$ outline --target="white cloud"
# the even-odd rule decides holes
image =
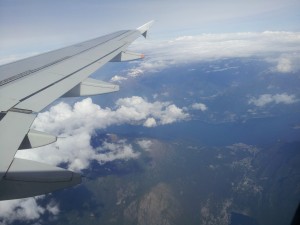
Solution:
[[[54,216],[59,214],[60,211],[59,206],[56,202],[52,200],[51,202],[50,200],[50,203],[46,205],[46,209],[50,214],[54,215]]]
[[[38,206],[37,200],[44,197],[40,196],[40,197],[21,199],[2,201],[0,201],[0,224],[7,225],[5,224],[10,224],[17,221],[22,221],[31,222],[38,221],[41,217],[43,214],[48,213],[53,216],[57,215],[60,211],[59,209],[59,205],[54,201],[52,201],[45,206],[44,207],[39,205]]]
[[[128,78],[121,76],[116,75],[112,77],[110,81],[115,82],[121,82],[128,79]]]
[[[100,164],[115,160],[126,160],[138,157],[139,153],[135,152],[131,145],[127,144],[125,140],[120,140],[116,142],[112,143],[105,142],[94,150],[90,144],[91,136],[86,133],[69,136],[67,138],[59,139],[54,145],[43,147],[43,149],[35,149],[17,152],[17,156],[21,158],[31,159],[37,161],[41,161],[49,164],[53,164],[58,165],[62,163],[66,163],[68,168],[74,171],[79,171],[85,169],[89,167],[91,161],[96,160]]]
[[[269,94],[263,94],[261,95],[257,98],[251,98],[248,102],[249,104],[253,104],[259,107],[262,107],[268,104],[274,103],[277,104],[290,104],[294,103],[298,101],[295,96],[296,95],[288,95],[287,93],[283,93],[281,94],[277,94],[273,95]]]
[[[257,56],[277,65],[274,67],[280,72],[286,72],[299,70],[300,36],[300,32],[286,32],[266,31],[264,32],[225,33],[215,34],[205,34],[194,36],[182,36],[171,40],[140,42],[132,47],[135,50],[143,51],[150,56],[147,58],[132,70],[139,74],[139,75],[146,71],[158,71],[167,67],[174,67],[179,64],[192,63],[201,61],[214,60],[226,58],[236,58]],[[131,70],[128,74],[132,74]]]
[[[143,70],[139,68],[133,68],[129,70],[127,75],[130,77],[135,77],[140,76],[143,72]]]
[[[141,124],[147,125],[151,124],[154,125],[154,119],[157,125],[163,125],[173,123],[178,121],[183,120],[188,118],[188,113],[185,113],[184,110],[169,102],[162,102],[156,101],[152,103],[148,102],[142,98],[137,96],[132,96],[134,97],[119,99],[116,103],[118,108],[115,112],[117,113],[116,117],[120,120],[126,121],[128,123]],[[148,120],[146,124],[145,123]]]
[[[108,108],[103,108],[93,103],[90,97],[74,104],[73,107],[65,103],[60,103],[50,108],[50,110],[39,114],[32,128],[67,138],[59,138],[55,144],[43,147],[43,149],[35,149],[17,152],[17,157],[25,158],[57,165],[61,163],[66,163],[69,169],[79,171],[89,167],[91,161],[96,160],[99,164],[118,159],[126,160],[131,158],[135,158],[139,155],[133,149],[131,145],[122,140],[112,143],[105,142],[95,150],[91,146],[90,141],[95,129],[103,129],[112,125],[119,125],[127,123],[135,125],[141,125],[149,127],[173,123],[188,118],[188,114],[170,102],[159,102],[157,101],[152,103],[138,96],[134,96],[130,98],[121,98],[116,103],[115,110]]]
[[[165,124],[170,124],[175,122],[178,120],[183,120],[187,118],[188,116],[188,114],[186,113],[184,113],[183,109],[178,108],[178,107],[173,104],[167,106],[164,111],[159,112],[160,115],[159,116],[161,120],[160,123],[164,125]]]
[[[152,145],[153,144],[151,140],[143,139],[142,140],[138,140],[137,143],[140,147],[146,151],[149,151]]]
[[[277,60],[277,64],[275,68],[275,71],[282,73],[286,73],[295,72],[299,70],[300,68],[300,53],[295,53],[293,54],[284,54],[280,56]]]
[[[285,72],[290,72],[292,71],[292,67],[291,62],[288,58],[280,58],[278,61],[277,67],[276,68],[278,72],[287,73]]]
[[[88,130],[91,132],[95,129],[102,129],[112,125],[128,123],[133,124],[141,125],[149,118],[153,118],[157,121],[157,125],[166,124],[186,119],[189,115],[173,104],[169,102],[162,102],[156,101],[151,103],[139,96],[134,96],[129,98],[121,98],[115,102],[115,110],[108,108],[102,108],[92,102],[91,98],[87,98],[79,102],[75,103],[73,107],[65,103],[60,103],[50,108],[50,110],[39,114],[33,125],[36,129],[43,130],[60,135],[68,134],[71,135],[79,133],[82,133],[81,130]]]
[[[135,152],[134,151],[131,144],[127,144],[125,140],[119,140],[119,141],[115,143],[111,143],[105,142],[102,146],[97,148],[97,154],[95,155],[95,159],[103,163],[119,159],[126,160],[133,158],[137,158],[140,154]]]
[[[156,120],[155,119],[151,117],[152,118],[149,118],[145,121],[143,125],[146,127],[153,127],[157,126]]]
[[[202,111],[206,111],[207,110],[207,106],[205,104],[201,103],[194,103],[192,106],[192,108],[198,110]]]

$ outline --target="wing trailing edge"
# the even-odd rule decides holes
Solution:
[[[38,162],[19,158],[14,158],[14,159],[9,169],[4,177],[0,182],[0,200],[7,200],[19,198],[29,197],[39,195],[47,193],[63,188],[69,187],[81,183],[81,175],[77,173],[67,170]]]
[[[119,91],[119,86],[117,85],[106,82],[103,81],[90,78],[87,78],[87,79],[79,84],[62,96],[65,97],[77,97],[88,96],[104,94],[114,92]]]
[[[19,150],[26,149],[28,149],[40,147],[56,142],[57,138],[56,136],[43,132],[30,129],[29,131],[23,140],[19,148]]]
[[[109,62],[120,62],[131,61],[135,60],[142,59],[144,58],[144,54],[137,53],[126,51],[120,53]]]

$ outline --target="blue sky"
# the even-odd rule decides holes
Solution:
[[[207,33],[250,32],[273,31],[300,31],[300,0],[254,0],[250,1],[232,0],[214,0],[210,1],[198,0],[175,1],[169,0],[157,1],[159,0],[145,1],[130,0],[126,1],[118,0],[113,1],[103,0],[66,0],[62,1],[54,0],[8,0],[0,0],[0,56],[1,64],[42,52],[51,50],[106,34],[116,30],[135,28],[148,21],[154,19],[156,23],[151,30],[151,38],[156,40],[188,35],[195,35]]]
[[[62,1],[54,0],[29,0],[25,1],[17,0],[0,0],[0,22],[1,36],[0,41],[9,39],[24,42],[29,39],[41,39],[46,37],[50,40],[59,39],[62,44],[104,34],[115,30],[127,28],[134,28],[145,22],[154,19],[156,23],[151,34],[158,37],[171,37],[183,35],[190,35],[204,33],[259,31],[271,30],[282,31],[300,31],[300,14],[298,13],[300,8],[300,1],[294,0],[254,0],[250,1],[232,0],[214,0],[210,1],[196,0],[177,1],[165,0],[140,1],[132,0],[125,1],[119,0],[112,1],[104,0],[88,0],[84,1],[76,0],[66,0]]]

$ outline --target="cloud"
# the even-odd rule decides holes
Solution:
[[[143,125],[146,127],[153,127],[157,126],[156,120],[155,119],[151,117],[152,118],[149,118],[145,121]]]
[[[149,102],[144,98],[137,96],[126,98],[121,98],[116,101],[114,109],[106,108],[102,108],[92,102],[91,98],[87,98],[79,102],[75,103],[73,107],[68,104],[62,102],[50,108],[50,110],[39,114],[34,123],[34,128],[52,133],[56,133],[61,136],[65,134],[70,135],[81,133],[81,130],[88,130],[91,132],[95,129],[103,129],[112,125],[120,125],[126,123],[138,125],[143,125],[148,118],[153,118],[157,121],[157,125],[162,125],[171,123],[186,119],[188,118],[188,113],[184,112],[184,110],[169,102],[161,102],[157,101],[153,102]]]
[[[102,162],[102,163],[111,161],[119,159],[126,160],[134,158],[137,158],[139,155],[139,153],[135,152],[134,151],[131,144],[127,144],[125,139],[121,139],[123,140],[119,140],[115,143],[104,142],[104,144],[96,149],[97,151],[95,158],[98,162]]]
[[[274,103],[277,104],[292,104],[298,101],[295,96],[296,95],[288,95],[287,93],[283,93],[281,94],[277,94],[273,95],[269,94],[263,94],[261,95],[257,98],[252,98],[247,102],[250,104],[254,104],[255,106],[262,107],[268,104]]]
[[[194,103],[192,106],[192,108],[198,110],[202,111],[206,111],[207,110],[207,106],[205,104],[201,103]]]
[[[162,111],[160,115],[161,119],[161,123],[162,125],[169,124],[176,122],[178,121],[176,120],[184,120],[188,118],[188,114],[186,113],[184,113],[183,109],[178,108],[178,107],[173,104],[172,105],[168,105],[165,109],[165,111]]]
[[[42,198],[44,198],[44,196],[40,196],[38,197],[21,199],[2,201],[0,201],[0,224],[7,225],[5,224],[10,224],[17,221],[36,222],[40,220],[43,215],[48,214],[52,216],[53,216],[57,215],[60,211],[59,209],[59,205],[54,201],[53,200],[44,206],[39,205],[37,201]]]
[[[140,147],[146,151],[149,151],[152,145],[153,144],[151,140],[143,139],[142,140],[138,140],[137,143]]]
[[[267,31],[263,32],[226,33],[212,34],[204,34],[193,36],[182,36],[169,40],[163,40],[134,43],[132,49],[145,52],[146,59],[128,73],[131,77],[131,73],[140,75],[146,71],[156,72],[168,67],[175,67],[179,64],[195,63],[201,61],[207,61],[228,58],[259,57],[267,61],[276,65],[275,69],[280,72],[287,72],[299,70],[300,40],[300,32],[289,32]]]
[[[140,76],[143,72],[143,70],[139,68],[132,68],[131,70],[130,68],[127,74],[129,77],[136,77]]]
[[[116,75],[112,77],[110,81],[113,82],[121,82],[128,79],[128,78],[121,76]]]
[[[189,115],[184,110],[169,102],[162,102],[156,101],[151,103],[142,98],[137,96],[132,96],[134,97],[119,99],[116,103],[117,107],[116,114],[116,120],[120,120],[119,123],[124,123],[123,121],[134,124],[145,124],[145,125],[149,124],[149,119],[153,126],[155,119],[156,125],[161,125],[170,124],[179,121],[187,119]]]
[[[60,205],[56,204],[58,203],[52,200],[51,202],[50,200],[50,203],[46,205],[46,209],[50,214],[54,215],[58,215],[60,211],[59,206]]]
[[[293,54],[284,54],[280,56],[277,60],[277,64],[275,68],[275,71],[282,73],[286,73],[295,72],[299,70],[300,68],[300,53],[295,53]]]
[[[287,73],[285,72],[290,72],[292,71],[292,67],[291,62],[288,58],[286,58],[283,57],[279,59],[278,62],[277,66],[276,68],[278,72]]]
[[[39,114],[33,125],[34,129],[43,131],[66,138],[59,138],[55,144],[43,147],[43,149],[34,149],[17,152],[17,157],[29,159],[57,165],[62,163],[66,164],[69,169],[79,171],[88,168],[91,161],[95,160],[100,164],[118,159],[126,160],[138,157],[138,153],[136,153],[131,145],[127,144],[125,140],[121,140],[110,143],[105,141],[95,150],[91,145],[91,139],[96,129],[103,129],[109,126],[115,125],[128,124],[151,127],[168,124],[187,119],[189,115],[182,109],[169,102],[150,102],[138,96],[134,96],[130,98],[122,98],[116,101],[115,110],[108,108],[102,108],[92,102],[90,97],[74,104],[73,107],[65,103],[60,103],[52,107],[47,111]]]

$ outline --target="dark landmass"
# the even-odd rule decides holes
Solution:
[[[188,144],[181,141],[163,142],[152,139],[146,139],[152,142],[151,148],[145,150],[137,145],[138,139],[129,139],[141,153],[139,158],[126,161],[117,161],[100,166],[94,165],[91,171],[85,171],[93,177],[85,181],[84,185],[73,190],[72,196],[85,196],[74,198],[74,202],[67,207],[63,205],[64,213],[58,216],[54,224],[126,224],[149,225],[156,224],[169,225],[173,224],[234,225],[240,224],[247,225],[276,225],[289,224],[300,198],[300,172],[299,168],[300,162],[300,142],[288,143],[278,143],[271,147],[262,148],[242,143],[237,143],[223,147],[207,147]],[[95,174],[99,170],[107,171],[99,177]],[[62,197],[62,192],[53,196],[58,199]],[[125,168],[126,173],[122,172]]]

